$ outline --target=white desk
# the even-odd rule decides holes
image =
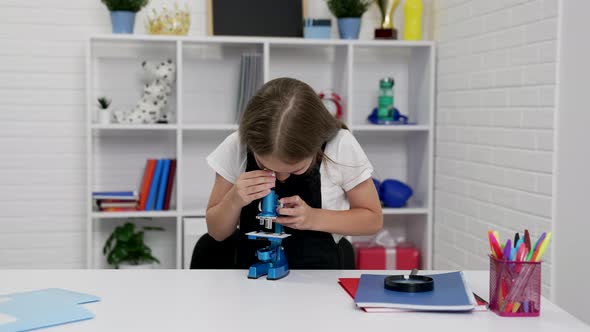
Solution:
[[[352,300],[337,282],[337,277],[359,277],[362,271],[291,271],[289,276],[279,281],[269,281],[265,279],[252,280],[246,279],[246,271],[162,270],[139,271],[135,270],[0,270],[0,294],[4,294],[46,288],[61,288],[99,296],[102,301],[83,305],[95,314],[95,319],[50,328],[41,331],[112,331],[257,331],[303,332],[320,331],[450,331],[488,331],[492,332],[517,331],[521,332],[564,331],[590,331],[590,328],[546,299],[542,299],[541,316],[536,318],[502,318],[491,312],[475,312],[466,314],[430,313],[365,313],[355,308]],[[465,272],[466,276],[473,291],[487,298],[488,292],[488,272]],[[373,273],[386,273],[383,271],[369,271]]]

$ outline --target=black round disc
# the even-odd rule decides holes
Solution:
[[[389,290],[403,292],[423,292],[432,291],[434,287],[434,282],[432,278],[424,276],[414,275],[396,275],[394,276],[389,276],[384,278],[384,287]]]

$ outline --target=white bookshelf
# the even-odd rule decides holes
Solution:
[[[344,100],[344,121],[364,148],[376,169],[375,176],[380,179],[393,178],[403,181],[413,188],[414,194],[407,207],[398,209],[384,208],[384,226],[414,242],[421,251],[423,269],[432,268],[434,73],[435,48],[433,42],[321,40],[243,37],[178,37],[135,35],[108,35],[90,37],[87,48],[87,217],[87,264],[89,268],[106,268],[106,261],[102,254],[102,245],[115,226],[132,219],[139,225],[159,225],[167,231],[146,234],[146,240],[162,263],[161,268],[184,268],[186,260],[183,219],[191,216],[204,223],[205,207],[215,175],[205,163],[205,157],[228,135],[237,129],[236,111],[241,53],[255,51],[263,54],[263,76],[265,81],[284,75],[301,79],[318,91],[328,88],[335,90]],[[141,95],[142,60],[174,58],[178,69],[176,85],[171,106],[177,115],[174,123],[145,125],[98,124],[94,122],[95,101],[98,96],[106,95],[113,99],[113,106],[131,108]],[[147,158],[177,158],[177,167],[170,211],[98,212],[92,210],[91,191],[139,189]],[[376,126],[367,123],[366,118],[377,103],[379,78],[394,76],[396,107],[418,125]]]

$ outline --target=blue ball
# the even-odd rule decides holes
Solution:
[[[381,199],[381,189],[380,191],[381,182],[378,180],[374,178],[372,178],[374,184],[376,188],[377,193],[379,198],[380,201]]]
[[[380,188],[380,181],[374,178],[372,178],[372,179],[377,191],[379,192]]]
[[[400,181],[391,179],[386,179],[388,180],[384,180],[380,187],[379,194],[380,198],[385,206],[395,208],[403,207],[407,203],[408,199],[412,196],[413,192],[412,188]]]

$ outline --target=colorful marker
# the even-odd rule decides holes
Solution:
[[[521,244],[518,248],[517,250],[516,259],[518,261],[523,261],[525,257],[524,258],[524,253],[526,249],[526,247],[525,246]]]
[[[517,249],[518,250],[520,246],[524,243],[524,238],[520,238],[515,245],[515,249]]]
[[[508,239],[504,247],[503,253],[503,257],[506,259],[509,259],[511,251],[511,241],[512,240]]]
[[[493,256],[497,258],[495,252],[492,242],[492,240],[493,234],[491,230],[488,230],[488,240],[491,252]]]
[[[531,244],[530,237],[529,233],[527,229],[526,228],[524,232],[525,244],[526,246],[529,251],[531,250]]]
[[[548,232],[546,237],[545,238],[538,251],[533,257],[533,261],[537,262],[540,261],[544,253],[545,252],[550,241],[552,236],[552,232]]]
[[[516,302],[513,307],[512,309],[512,313],[514,313],[518,312],[519,308],[520,308],[521,304],[520,302]]]
[[[515,260],[519,262],[520,262],[524,261],[526,257],[526,253],[527,249],[525,245],[522,243],[521,243],[518,248]],[[523,264],[517,264],[515,267],[517,273],[518,271],[518,274],[521,270]]]
[[[503,259],[503,255],[499,244],[493,234],[494,233],[489,233],[490,246],[491,246],[493,254],[499,259]]]
[[[513,302],[509,302],[506,306],[504,311],[508,313],[511,312],[514,305],[514,303]]]
[[[545,238],[546,234],[544,231],[542,234],[535,244],[534,248],[529,251],[529,256],[527,257],[527,261],[531,261],[534,254],[537,251],[540,244],[543,240]]]

